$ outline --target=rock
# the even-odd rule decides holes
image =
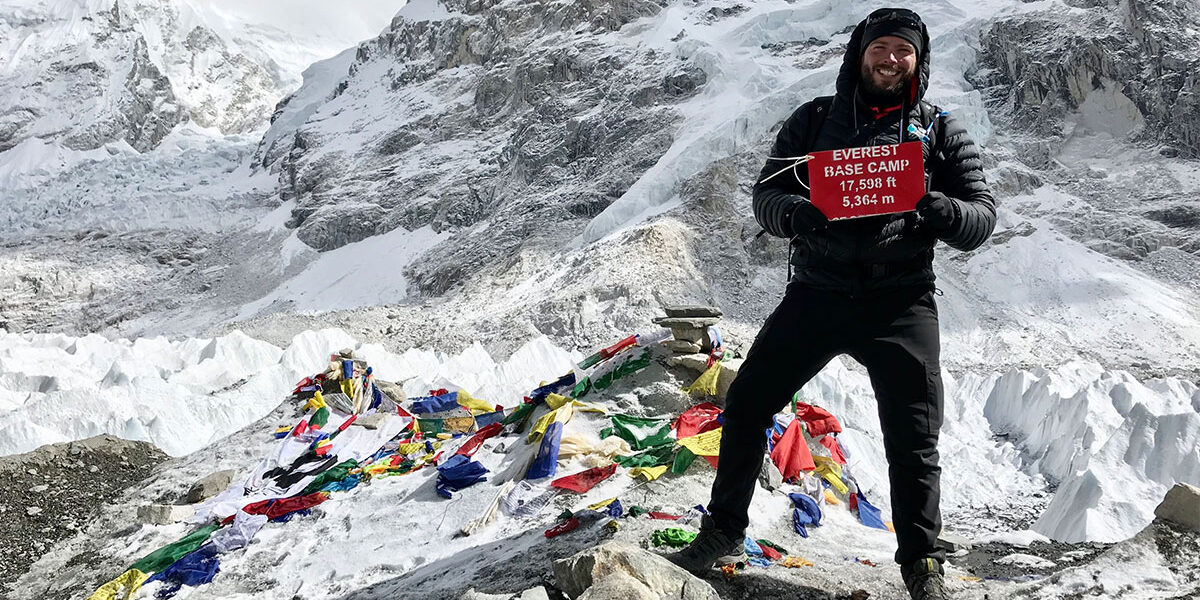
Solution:
[[[190,504],[199,502],[214,496],[229,487],[232,482],[236,472],[235,470],[223,470],[211,474],[201,479],[191,486],[186,495],[186,502]]]
[[[677,328],[684,328],[703,329],[716,324],[721,320],[717,317],[658,317],[651,320],[656,324],[674,329]]]
[[[353,349],[349,348],[344,348],[339,351],[339,356],[344,359],[351,359],[355,358]]]
[[[949,552],[956,552],[960,550],[966,550],[971,548],[973,544],[970,540],[960,535],[955,534],[943,531],[937,538],[938,543]]]
[[[515,596],[513,600],[549,600],[549,595],[544,587],[539,586],[539,587],[530,588],[522,593],[518,596]]]
[[[381,423],[390,416],[382,413],[374,413],[366,415],[359,415],[357,419],[354,421],[353,425],[363,427],[369,429],[377,429],[380,423]]]
[[[46,491],[49,489],[49,485],[45,484],[41,484],[30,488],[30,491],[34,493],[41,493]]]
[[[764,456],[759,478],[760,485],[769,491],[780,489],[783,483],[782,475],[775,464],[772,461],[769,456]]]
[[[377,379],[375,383],[378,389],[396,403],[401,404],[407,400],[406,396],[401,385],[397,383]]]
[[[689,355],[673,356],[666,358],[668,366],[675,367],[682,367],[690,369],[698,373],[702,373],[706,369],[707,355],[699,353]]]
[[[195,511],[194,506],[188,505],[171,505],[151,504],[138,507],[137,515],[139,520],[149,524],[162,525],[185,521],[191,518]]]
[[[721,317],[723,313],[719,308],[710,306],[694,305],[679,305],[677,306],[667,306],[663,308],[668,317],[676,318],[691,317]]]
[[[609,542],[583,551],[569,558],[556,561],[553,566],[556,586],[574,600],[597,600],[606,599],[657,600],[661,598],[675,598],[685,600],[719,600],[719,596],[710,584],[695,577],[656,554],[624,544]]]
[[[90,465],[87,469],[89,473],[95,473],[99,471],[99,467],[95,465]]]
[[[33,516],[38,514],[42,512],[42,508],[34,506],[29,506],[31,507],[27,507],[26,512],[28,516]]]
[[[673,336],[676,341],[682,341],[695,343],[701,345],[706,335],[706,329],[686,327],[672,327],[671,329]]]
[[[723,404],[728,394],[729,389],[736,376],[744,359],[726,359],[721,362],[721,370],[717,384],[717,399]]]
[[[662,596],[654,593],[648,586],[626,573],[622,572],[616,572],[603,578],[577,598],[577,600],[661,600]]]
[[[664,344],[665,347],[675,353],[688,354],[694,354],[700,352],[701,348],[699,344],[690,341],[672,340]]]
[[[1172,487],[1166,494],[1154,512],[1156,518],[1166,520],[1196,531],[1200,531],[1200,488],[1181,482]]]

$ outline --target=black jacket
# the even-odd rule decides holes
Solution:
[[[936,236],[913,212],[833,221],[828,227],[794,238],[789,216],[796,202],[807,201],[807,191],[789,171],[753,187],[753,207],[756,219],[769,234],[792,239],[795,246],[791,260],[797,271],[793,280],[812,287],[854,293],[860,293],[933,283],[933,248],[939,238],[958,250],[968,251],[980,247],[992,233],[996,219],[995,203],[985,179],[978,149],[961,124],[951,116],[941,116],[935,126],[936,155],[931,157],[931,143],[924,143],[927,189],[950,196],[957,214],[953,228]],[[771,157],[794,157],[813,151],[890,144],[917,139],[910,133],[901,138],[909,122],[921,125],[920,101],[926,90],[929,72],[929,39],[924,27],[913,94],[898,110],[876,121],[858,95],[862,35],[864,26],[861,22],[851,35],[836,85],[837,93],[826,115],[810,118],[816,102],[804,104],[786,120],[771,151]],[[759,182],[788,164],[768,159],[759,178]],[[822,123],[810,149],[804,147],[809,138],[808,123]],[[807,170],[802,166],[797,170],[807,186]]]

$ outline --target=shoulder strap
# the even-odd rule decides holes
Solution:
[[[808,120],[803,151],[804,153],[808,153],[813,149],[821,129],[831,109],[834,100],[834,96],[823,96],[812,99],[811,108],[808,114]]]

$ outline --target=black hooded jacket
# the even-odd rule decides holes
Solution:
[[[913,212],[831,221],[827,228],[794,237],[789,216],[796,202],[807,202],[807,191],[790,172],[760,183],[788,163],[768,160],[752,192],[755,218],[768,233],[793,240],[792,264],[797,268],[793,281],[817,288],[860,294],[914,285],[931,285],[935,277],[932,268],[933,248],[939,238],[958,250],[968,251],[979,247],[990,237],[996,222],[995,202],[985,180],[979,151],[962,125],[949,115],[936,118],[933,143],[923,143],[927,188],[950,197],[957,215],[953,227],[936,235]],[[898,109],[877,121],[858,95],[864,23],[860,23],[851,35],[836,84],[836,95],[825,117],[809,115],[819,104],[812,101],[801,106],[785,122],[770,153],[772,157],[795,157],[814,151],[892,144],[915,140],[914,134],[901,135],[911,121],[921,127],[920,102],[926,90],[929,74],[929,35],[923,24],[914,91]],[[809,122],[822,123],[814,139],[807,130]],[[807,186],[807,170],[802,167],[797,170]],[[807,139],[813,139],[812,148],[804,147]]]

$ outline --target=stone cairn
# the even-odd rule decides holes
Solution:
[[[666,316],[652,319],[653,323],[672,329],[674,340],[667,342],[665,346],[677,354],[693,354],[712,351],[713,342],[708,333],[708,328],[718,323],[723,312],[718,308],[709,306],[691,305],[665,307]]]

